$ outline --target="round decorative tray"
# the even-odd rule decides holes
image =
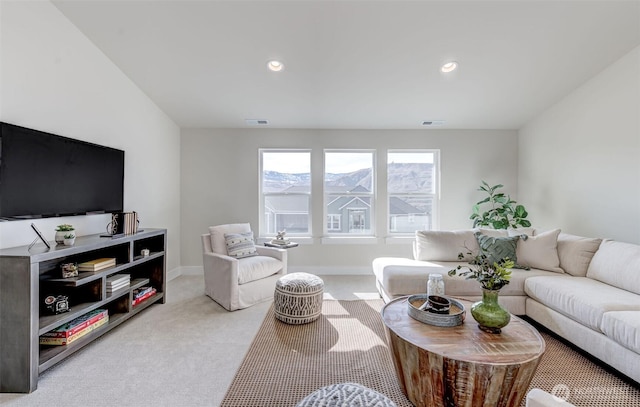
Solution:
[[[450,297],[445,297],[450,300],[451,306],[448,314],[439,314],[432,312],[427,309],[423,310],[419,309],[427,299],[427,294],[417,294],[409,296],[407,303],[408,305],[408,312],[411,317],[421,322],[435,326],[446,327],[451,327],[463,324],[466,314],[464,305],[460,302]]]

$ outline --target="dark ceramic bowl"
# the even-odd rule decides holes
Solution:
[[[429,311],[441,314],[445,314],[449,313],[450,307],[450,302],[447,298],[440,296],[432,295],[428,297],[429,308],[428,306]]]

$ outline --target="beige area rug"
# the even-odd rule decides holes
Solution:
[[[273,307],[269,311],[234,379],[222,403],[221,407],[281,407],[292,406],[309,394],[321,387],[336,383],[356,382],[386,395],[400,407],[412,405],[403,394],[397,381],[390,353],[387,346],[380,310],[384,304],[382,300],[362,300],[348,301],[324,300],[322,316],[313,323],[297,326],[284,324],[274,318]],[[543,333],[546,344],[546,351],[538,368],[531,385],[567,398],[572,403],[578,406],[640,406],[640,390],[599,366],[550,335]]]

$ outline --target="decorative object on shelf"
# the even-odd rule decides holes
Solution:
[[[66,234],[75,230],[75,229],[72,225],[68,224],[61,224],[56,227],[56,229],[55,240],[57,244],[64,244],[64,239]]]
[[[431,325],[443,327],[451,327],[461,325],[464,321],[466,314],[464,305],[459,301],[452,298],[446,298],[450,304],[449,310],[445,313],[440,313],[432,312],[429,306],[429,300],[426,294],[416,294],[408,297],[407,302],[407,312],[415,320]]]
[[[74,263],[65,263],[61,265],[62,277],[63,278],[67,278],[74,277],[78,276],[78,266]]]
[[[286,246],[292,243],[291,242],[290,240],[285,238],[286,230],[281,230],[283,231],[278,231],[276,237],[270,241],[270,244],[275,245],[282,246]]]
[[[66,312],[70,310],[68,302],[68,297],[63,295],[56,295],[58,296],[51,295],[47,295],[44,300],[44,309],[52,314],[58,314]]]
[[[44,243],[48,250],[52,247],[50,245],[44,237],[41,232],[35,225],[34,223],[31,223],[31,227],[37,235],[33,242],[29,245],[28,250],[32,250],[30,249],[36,244],[39,239]]]
[[[76,236],[72,233],[70,233],[65,235],[64,236],[64,241],[63,241],[65,246],[70,246],[74,245]]]
[[[473,317],[478,323],[479,328],[486,332],[493,333],[500,333],[502,328],[508,324],[510,320],[510,314],[498,302],[498,295],[501,288],[509,283],[511,275],[510,269],[514,267],[514,262],[508,258],[504,258],[497,262],[491,263],[485,254],[474,256],[468,266],[464,266],[460,265],[448,272],[450,276],[458,275],[463,276],[467,279],[475,279],[481,284],[483,291],[483,299],[473,304],[470,310]],[[465,256],[461,253],[457,256],[462,260]],[[467,270],[460,272],[463,269]]]
[[[427,296],[433,295],[444,296],[445,292],[444,282],[441,274],[429,274],[429,279],[427,285]]]
[[[473,317],[478,323],[479,328],[484,331],[495,334],[500,333],[502,328],[510,322],[510,313],[501,306],[498,302],[499,290],[490,290],[482,288],[482,300],[477,302],[472,305],[470,310]]]
[[[148,257],[150,254],[150,250],[145,248],[141,250],[141,255],[144,257]]]
[[[117,212],[112,214],[112,218],[111,222],[107,226],[107,231],[109,236],[129,235],[137,233],[138,229],[139,221],[137,212],[133,211],[134,212]]]
[[[439,314],[449,314],[451,304],[449,299],[443,296],[433,295],[428,295],[426,303],[427,303],[427,308],[426,306],[427,311]]]
[[[470,217],[474,222],[472,227],[487,226],[496,229],[502,229],[522,227],[531,227],[531,222],[526,219],[528,213],[523,205],[516,205],[516,201],[511,200],[510,196],[500,192],[495,191],[503,187],[502,183],[492,186],[483,180],[478,190],[486,192],[489,196],[478,202],[473,207],[473,212]],[[491,204],[490,208],[481,213],[481,206],[485,204]]]

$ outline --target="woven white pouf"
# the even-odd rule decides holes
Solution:
[[[322,279],[314,275],[306,273],[291,273],[279,278],[276,284],[274,296],[274,305],[275,317],[281,321],[290,324],[304,324],[315,321],[321,315],[323,296],[323,291],[324,283]]]
[[[395,403],[384,395],[357,383],[342,383],[335,384],[321,388],[307,396],[296,405],[296,407],[396,407]]]

